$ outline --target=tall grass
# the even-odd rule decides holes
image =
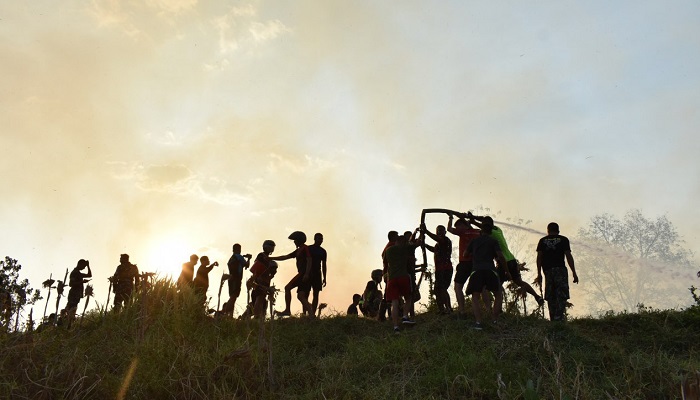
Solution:
[[[682,378],[700,367],[700,307],[679,311],[641,310],[637,313],[609,315],[599,319],[583,318],[557,325],[536,316],[506,316],[497,324],[479,332],[471,330],[472,321],[426,313],[417,315],[418,325],[394,335],[389,323],[336,315],[316,320],[292,318],[265,322],[210,318],[193,292],[178,293],[169,281],[157,281],[152,288],[136,297],[131,305],[120,312],[89,313],[80,326],[75,325],[69,330],[59,326],[36,332],[4,334],[0,339],[0,398],[54,399],[133,398],[214,399],[222,398],[373,399],[379,398],[454,399],[470,398],[485,399],[600,399],[679,398]]]

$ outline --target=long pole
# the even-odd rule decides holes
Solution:
[[[109,282],[108,295],[105,305],[104,310],[106,312],[109,304],[111,292],[112,291],[113,281],[112,277],[109,278]]]
[[[42,319],[42,323],[45,320],[46,316],[47,309],[49,302],[50,299],[52,286],[54,282],[52,278],[52,274],[51,272],[49,280],[45,281],[44,283],[44,287],[48,288],[48,293],[45,306],[44,314]]]
[[[224,272],[222,275],[218,292],[217,307],[217,312],[221,311],[220,310],[220,299],[222,291],[224,284],[228,279],[227,274]]]
[[[56,318],[55,322],[56,326],[58,324],[59,308],[60,301],[63,293],[64,288],[65,288],[69,270],[68,271],[68,267],[64,276],[64,280],[58,282],[57,289],[56,311]]]

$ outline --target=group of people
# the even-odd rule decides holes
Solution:
[[[413,325],[414,302],[420,298],[420,280],[416,282],[417,272],[425,272],[425,265],[416,266],[415,249],[422,245],[434,254],[434,290],[438,312],[442,314],[453,313],[449,290],[454,273],[454,290],[459,314],[465,313],[465,294],[471,297],[476,329],[482,329],[482,308],[486,308],[494,322],[502,312],[504,283],[511,281],[526,293],[532,296],[541,308],[547,301],[550,319],[554,321],[563,320],[569,295],[567,263],[571,270],[574,284],[578,281],[569,241],[566,237],[559,234],[558,224],[550,223],[547,228],[548,235],[539,240],[537,247],[537,284],[542,285],[542,272],[545,278],[544,296],[540,296],[533,287],[522,279],[521,270],[524,264],[520,264],[509,249],[502,231],[489,216],[477,216],[470,213],[448,212],[448,225],[437,225],[435,233],[429,232],[423,223],[415,232],[406,231],[403,236],[394,231],[388,233],[389,240],[382,253],[384,269],[373,271],[362,295],[355,294],[347,314],[357,314],[358,307],[364,315],[382,320],[386,318],[386,312],[390,310],[394,332],[400,332],[399,322],[403,325]],[[459,237],[459,260],[455,269],[452,264],[452,241],[446,236],[448,232]],[[386,291],[383,295],[379,287],[383,280],[386,284]],[[426,236],[433,241],[432,245],[426,243]]]
[[[292,289],[297,289],[297,297],[302,306],[302,314],[313,318],[319,306],[319,296],[327,282],[327,251],[322,247],[323,235],[316,232],[313,245],[306,245],[306,234],[297,230],[288,236],[294,243],[296,248],[288,254],[280,256],[272,256],[276,246],[273,240],[264,240],[261,251],[251,263],[252,254],[242,255],[242,248],[240,244],[234,244],[232,248],[233,253],[227,263],[228,273],[225,279],[228,283],[229,298],[223,305],[220,314],[232,316],[235,308],[235,303],[241,292],[244,270],[250,269],[251,275],[246,282],[246,290],[250,292],[250,300],[243,315],[252,315],[256,317],[265,317],[268,301],[274,298],[276,290],[271,284],[272,278],[276,275],[278,267],[277,261],[296,259],[297,274],[285,286],[285,310],[274,312],[278,316],[291,316]],[[177,281],[178,287],[191,286],[204,302],[209,285],[208,273],[219,263],[209,264],[208,258],[204,255],[200,260],[200,265],[195,275],[194,269],[198,259],[197,255],[192,255],[189,262],[183,264],[182,271]]]
[[[563,320],[569,295],[567,263],[572,272],[574,284],[578,282],[569,240],[560,234],[557,223],[550,223],[547,228],[548,235],[539,240],[537,247],[537,285],[545,284],[544,296],[540,296],[533,287],[522,279],[521,265],[509,249],[501,228],[495,226],[492,217],[450,211],[447,226],[438,225],[433,234],[422,224],[414,231],[406,231],[402,236],[396,231],[389,231],[388,242],[381,253],[383,268],[374,270],[362,294],[355,294],[347,313],[363,315],[381,320],[392,319],[394,332],[400,332],[399,325],[414,325],[414,303],[420,299],[420,284],[426,271],[426,265],[417,265],[415,251],[420,245],[434,254],[434,289],[438,313],[449,314],[453,312],[449,289],[453,281],[457,307],[460,315],[465,313],[465,295],[471,297],[476,329],[481,329],[484,307],[494,322],[502,312],[503,284],[510,281],[532,296],[540,307],[548,303],[550,320]],[[302,315],[313,318],[319,308],[319,295],[327,283],[327,251],[322,247],[323,234],[315,233],[313,244],[307,245],[307,235],[299,230],[289,235],[296,248],[286,255],[272,256],[276,246],[273,240],[265,240],[262,245],[262,251],[253,259],[251,254],[243,254],[239,243],[233,245],[232,254],[227,263],[228,273],[223,276],[221,284],[227,281],[229,297],[217,314],[232,316],[243,285],[244,271],[250,269],[251,275],[246,281],[246,292],[250,293],[243,316],[265,317],[269,302],[274,300],[277,290],[270,284],[278,269],[278,261],[295,259],[297,272],[284,288],[285,309],[274,312],[278,316],[289,316],[292,299],[292,290],[297,289],[297,298],[302,306]],[[189,286],[205,303],[209,282],[209,274],[219,262],[211,263],[208,257],[193,255],[183,265],[177,284],[179,291]],[[129,262],[129,254],[121,254],[119,265],[110,280],[110,288],[114,293],[114,309],[119,310],[144,278],[136,265]],[[68,302],[65,311],[69,317],[75,315],[79,301],[83,297],[84,285],[92,277],[89,262],[81,259],[70,275]],[[459,255],[456,267],[452,265],[452,242],[446,233],[459,237]],[[382,282],[386,285],[384,294],[380,289]]]

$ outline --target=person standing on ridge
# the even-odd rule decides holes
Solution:
[[[566,306],[566,302],[570,297],[569,293],[568,274],[566,267],[565,260],[571,270],[573,278],[573,283],[578,284],[579,280],[575,268],[574,259],[571,253],[570,243],[568,238],[559,234],[559,225],[554,222],[547,225],[548,235],[540,239],[536,248],[537,254],[537,266],[538,274],[536,280],[537,284],[541,285],[542,279],[542,271],[544,271],[545,281],[545,299],[547,299],[550,318],[551,321],[563,321],[565,316]]]
[[[244,269],[248,269],[250,265],[251,254],[241,255],[242,248],[240,244],[236,243],[232,247],[233,254],[228,261],[227,265],[229,274],[228,284],[229,300],[223,305],[222,310],[225,315],[232,315],[235,308],[235,303],[240,293],[242,283],[243,271]]]
[[[481,330],[482,328],[481,301],[483,301],[495,323],[502,310],[503,292],[499,278],[498,272],[494,265],[494,259],[498,261],[499,266],[505,268],[506,261],[498,242],[491,236],[493,225],[492,219],[488,218],[482,223],[480,236],[472,240],[468,246],[466,252],[472,259],[473,266],[472,267],[473,271],[467,285],[466,294],[472,296],[472,307],[475,319],[474,329]],[[495,297],[495,303],[492,310],[490,306],[490,298],[487,298],[489,292],[493,293]]]
[[[178,278],[177,282],[177,286],[181,289],[187,286],[192,286],[194,278],[195,267],[199,259],[199,257],[195,254],[191,254],[189,262],[183,263],[181,273]]]
[[[274,257],[270,257],[270,260],[277,261],[287,260],[292,258],[296,259],[297,274],[291,279],[285,287],[285,309],[280,312],[275,312],[280,316],[291,316],[290,308],[292,299],[291,290],[296,287],[297,289],[297,297],[302,304],[303,310],[301,315],[307,315],[311,318],[314,318],[308,298],[311,287],[310,275],[311,267],[311,255],[308,247],[305,243],[307,238],[303,232],[299,231],[294,231],[288,238],[294,242],[296,249],[287,255]]]
[[[217,260],[210,265],[210,259],[206,256],[202,256],[200,259],[200,265],[193,283],[193,286],[197,295],[201,297],[203,303],[206,303],[208,287],[209,287],[209,274],[213,268],[219,265]]]
[[[386,299],[391,302],[391,315],[394,326],[394,332],[399,334],[399,303],[402,297],[404,301],[402,324],[407,325],[413,325],[416,323],[408,317],[414,305],[411,296],[411,290],[410,277],[407,268],[409,262],[415,251],[414,245],[409,245],[405,236],[401,235],[394,246],[389,247],[386,252],[385,256],[388,266],[388,274],[386,292]]]
[[[466,250],[470,242],[481,235],[479,229],[474,229],[468,221],[462,218],[458,219],[453,225],[453,215],[450,213],[447,229],[447,231],[459,237],[459,262],[456,268],[454,282],[454,289],[457,302],[459,315],[463,316],[465,312],[464,308],[465,304],[464,286],[472,272],[472,261],[471,254],[467,254]]]
[[[446,237],[446,228],[442,225],[438,225],[435,234],[429,232],[423,223],[421,227],[422,232],[426,234],[437,243],[433,246],[425,245],[425,248],[434,253],[435,275],[435,290],[438,309],[440,314],[450,314],[452,311],[451,301],[448,290],[452,280],[453,268],[451,259],[452,251],[452,243],[450,239]]]
[[[385,246],[381,254],[383,266],[382,275],[383,282],[387,284],[388,265],[387,261],[385,257],[386,251],[397,243],[399,235],[397,231],[388,231],[388,242]],[[378,312],[378,321],[385,321],[388,315],[389,318],[391,313],[390,309],[390,305],[386,297],[386,293],[384,293]]]
[[[275,242],[271,240],[265,240],[262,245],[263,251],[257,255],[253,264],[250,268],[252,275],[247,282],[248,289],[252,289],[251,297],[252,307],[252,311],[255,318],[265,318],[268,301],[268,296],[274,295],[274,291],[271,287],[271,282],[277,271],[277,264],[269,258],[276,246]]]
[[[529,294],[533,296],[539,306],[544,306],[544,299],[536,293],[532,286],[523,280],[521,274],[520,267],[514,256],[510,251],[502,231],[499,227],[495,226],[492,218],[488,216],[475,216],[469,212],[463,216],[468,217],[471,223],[481,228],[486,221],[490,221],[492,228],[491,236],[498,241],[499,244],[507,263],[506,268],[499,271],[499,275],[502,284],[511,279],[517,286],[523,288]]]
[[[312,301],[311,306],[312,310],[312,314],[315,314],[318,307],[320,291],[326,286],[327,268],[327,252],[321,245],[323,242],[324,236],[320,233],[316,233],[314,236],[314,244],[308,247],[311,258],[311,271],[310,275],[312,292]]]
[[[114,274],[110,279],[113,284],[115,296],[114,299],[114,310],[119,311],[124,303],[128,302],[132,296],[134,289],[138,287],[139,283],[139,272],[138,267],[134,264],[130,263],[128,254],[121,254],[120,258],[120,262]]]
[[[76,314],[78,305],[84,294],[84,283],[87,283],[92,276],[91,270],[89,265],[89,261],[81,258],[78,262],[76,267],[70,272],[69,283],[70,289],[68,295],[67,304],[65,308],[69,319],[69,325]],[[87,274],[80,272],[86,268],[87,268]]]

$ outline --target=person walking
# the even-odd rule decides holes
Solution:
[[[544,272],[545,282],[545,295],[544,297],[548,304],[549,317],[551,321],[563,321],[565,317],[566,305],[567,301],[570,297],[569,289],[567,263],[571,270],[573,278],[573,283],[578,284],[579,280],[575,268],[574,259],[571,253],[570,243],[567,237],[560,235],[559,226],[556,222],[551,222],[547,227],[547,231],[548,235],[540,239],[536,248],[537,254],[537,266],[538,274],[536,279],[536,283],[541,285],[542,281],[542,272]]]

